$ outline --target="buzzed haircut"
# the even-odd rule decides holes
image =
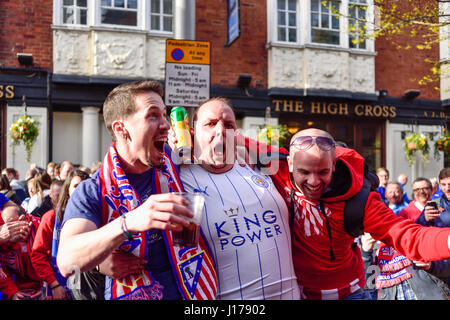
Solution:
[[[204,105],[207,103],[214,101],[222,102],[224,104],[228,106],[229,106],[232,111],[234,116],[235,116],[235,111],[232,105],[232,103],[230,99],[223,97],[213,97],[203,102],[196,108],[195,109],[193,115],[193,123],[195,123],[197,121],[199,109]]]

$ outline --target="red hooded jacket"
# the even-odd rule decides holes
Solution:
[[[359,247],[353,245],[354,239],[344,229],[343,216],[345,201],[355,195],[362,188],[364,168],[364,158],[355,151],[351,149],[336,147],[336,154],[338,159],[335,172],[329,190],[323,195],[322,199],[327,219],[320,213],[320,201],[311,201],[298,196],[301,192],[293,186],[287,162],[279,161],[278,165],[273,167],[279,169],[272,176],[273,181],[290,208],[291,196],[291,189],[296,190],[295,201],[295,220],[293,230],[293,258],[297,279],[307,299],[340,299],[365,286],[364,268]],[[376,192],[371,192],[366,203],[364,218],[364,231],[370,233],[372,237],[396,248],[399,253],[413,260],[428,261],[446,259],[450,258],[450,253],[448,239],[450,235],[450,228],[424,228],[410,221],[399,217],[381,201],[380,195]],[[252,150],[251,145],[258,145],[254,143],[242,142],[238,139],[240,143],[250,147],[248,151],[259,155],[260,146]],[[286,154],[286,151],[268,147],[273,151]],[[328,233],[326,219],[330,228]]]
[[[318,211],[320,207],[318,201],[306,201],[300,206],[300,210],[296,210],[296,221],[294,225],[293,248],[293,259],[297,277],[307,299],[325,299],[342,298],[363,287],[365,283],[364,276],[364,268],[359,247],[353,245],[354,239],[344,230],[343,217],[345,201],[353,196],[361,189],[363,180],[363,167],[364,159],[354,150],[337,147],[336,152],[338,159],[330,190],[323,195],[322,199],[328,218],[331,236],[327,231],[325,218],[320,221],[314,213],[314,203]],[[420,260],[424,261],[445,259],[450,257],[448,238],[450,234],[450,228],[424,228],[412,222],[399,217],[381,201],[380,195],[376,192],[371,192],[366,203],[364,219],[364,231],[370,233],[372,237],[394,247],[402,254],[413,260]],[[280,164],[280,169],[273,179],[283,197],[290,203],[290,191],[293,187],[287,164]],[[330,256],[330,247],[332,247],[334,259]],[[313,204],[308,207],[308,202]]]

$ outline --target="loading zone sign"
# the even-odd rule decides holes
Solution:
[[[206,41],[196,41],[184,40],[166,39],[166,59],[165,82],[165,105],[170,106],[195,107],[210,97],[210,42]]]

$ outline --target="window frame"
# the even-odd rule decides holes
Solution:
[[[300,32],[301,28],[299,28],[300,22],[300,17],[301,15],[299,10],[301,4],[297,0],[295,1],[296,7],[296,11],[289,10],[289,0],[284,0],[286,6],[283,12],[285,15],[286,20],[286,24],[281,27],[286,30],[286,40],[280,40],[278,36],[278,30],[280,26],[278,18],[279,17],[278,0],[274,0],[275,10],[275,27],[274,34],[277,43],[296,44],[300,43]],[[293,13],[291,12],[295,12],[295,27],[289,27],[289,13]],[[295,41],[289,41],[289,29],[295,29],[296,35]]]
[[[152,16],[152,4],[152,0],[148,0],[148,11],[147,9],[146,14],[148,25],[147,30],[152,33],[156,34],[169,35],[174,33],[175,21],[175,0],[172,0],[172,14],[165,14],[164,11],[164,0],[158,0],[160,3],[160,11],[158,14],[160,22],[160,28],[159,30],[153,29],[151,28]],[[172,31],[162,30],[164,25],[164,17],[171,17],[172,19]]]
[[[64,5],[64,0],[60,0],[59,10],[61,23],[62,25],[71,26],[84,26],[82,27],[88,26],[89,22],[89,16],[88,18],[89,10],[89,0],[86,0],[86,7],[81,7],[76,4],[77,0],[73,0],[73,5],[68,6]],[[68,23],[64,22],[64,8],[72,8],[74,11],[74,17],[75,23]],[[80,23],[80,12],[83,8],[86,12],[86,23],[84,24]]]
[[[347,8],[348,12],[348,20],[347,18],[348,28],[346,29],[350,28],[350,24],[351,20],[356,20],[357,23],[359,28],[359,24],[358,19],[360,19],[359,14],[359,7],[366,7],[365,20],[367,21],[368,19],[368,14],[370,19],[370,14],[369,10],[370,0],[352,0],[348,0],[348,4]],[[355,45],[357,47],[351,47],[350,44],[352,38],[350,37],[352,36],[349,31],[348,34],[348,45],[350,49],[361,50],[367,50],[369,39],[365,39],[364,42],[365,48],[361,48],[359,43]],[[355,9],[356,17],[354,18],[353,19],[350,15],[350,10],[352,5],[355,6],[356,10]],[[356,33],[356,39],[360,38],[358,33]],[[367,29],[367,22],[365,22],[364,22],[364,26],[365,24]],[[365,3],[361,2],[365,1]]]
[[[118,10],[122,9],[127,10],[136,10],[137,14],[136,18],[137,22],[136,26],[117,24],[101,23],[101,14],[102,8],[100,0],[87,0],[87,22],[85,25],[81,24],[71,24],[63,23],[63,0],[53,0],[53,25],[55,28],[84,30],[94,29],[105,30],[120,30],[133,32],[142,32],[147,33],[150,35],[166,37],[173,37],[175,32],[175,0],[172,0],[172,31],[163,31],[151,30],[150,18],[151,8],[151,0],[137,0],[137,9],[118,8]]]
[[[96,12],[96,17],[97,17],[96,21],[95,26],[102,26],[124,28],[137,29],[141,29],[141,23],[140,6],[142,5],[143,1],[137,1],[137,9],[119,8],[114,7],[114,2],[114,0],[110,0],[113,5],[113,6],[109,7],[105,7],[101,5],[101,0],[97,0],[94,7]],[[103,8],[109,8],[109,10],[126,11],[132,12],[136,12],[136,25],[113,24],[109,23],[103,23],[102,20],[102,12]],[[128,3],[128,0],[123,0],[127,3]]]
[[[348,27],[349,23],[348,16],[350,0],[339,0],[341,17],[339,19],[339,45],[327,43],[312,42],[311,9],[311,0],[297,0],[297,15],[296,19],[297,23],[297,42],[278,41],[278,17],[277,0],[267,0],[267,39],[268,47],[273,46],[279,46],[299,48],[308,47],[327,48],[337,50],[348,50],[351,52],[365,54],[373,54],[375,46],[373,39],[366,39],[366,48],[350,48],[349,41]],[[366,19],[369,21],[367,27],[368,31],[371,31],[374,18],[374,9],[373,0],[367,0],[367,6]]]
[[[322,45],[338,47],[343,48],[342,35],[343,30],[342,25],[342,18],[333,13],[332,10],[328,9],[328,21],[329,27],[326,28],[321,26],[322,22],[322,11],[323,9],[322,0],[317,0],[319,5],[317,13],[318,17],[319,27],[312,27],[312,16],[313,12],[311,2],[314,0],[309,0],[309,8],[308,12],[309,20],[309,42],[314,45]],[[313,29],[319,30],[324,32],[328,32],[326,31],[337,33],[339,40],[339,44],[324,42],[317,42],[313,41],[313,37],[312,35]],[[338,0],[326,0],[332,2],[339,2],[339,11],[342,15],[342,11],[345,4],[344,1]],[[333,26],[333,17],[335,17],[337,16],[339,29],[333,29],[332,24]]]

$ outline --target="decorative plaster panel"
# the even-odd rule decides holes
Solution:
[[[374,55],[356,54],[346,50],[329,50],[307,47],[293,48],[272,46],[269,50],[269,87],[309,89],[342,90],[356,92],[375,93],[375,86]]]
[[[147,77],[157,80],[165,80],[165,62],[166,38],[148,38],[147,42],[148,46],[148,49],[146,53],[147,67]]]
[[[307,49],[306,63],[307,71],[307,82],[308,88],[321,89],[344,90],[349,90],[349,80],[348,57],[348,53],[339,51],[321,50]]]
[[[53,34],[54,52],[53,67],[54,73],[61,74],[69,74],[86,75],[90,73],[90,56],[91,56],[89,48],[89,33],[85,31],[63,30],[55,30]]]
[[[269,87],[290,88],[303,88],[303,51],[296,48],[274,47],[269,49],[269,59],[268,63],[269,69],[268,73]]]
[[[350,55],[350,91],[356,92],[375,93],[375,73],[374,58],[373,56],[357,55]]]
[[[94,57],[93,74],[104,76],[131,77],[145,77],[145,56],[144,52],[145,48],[145,35],[128,33],[95,31],[93,34],[94,40]]]

